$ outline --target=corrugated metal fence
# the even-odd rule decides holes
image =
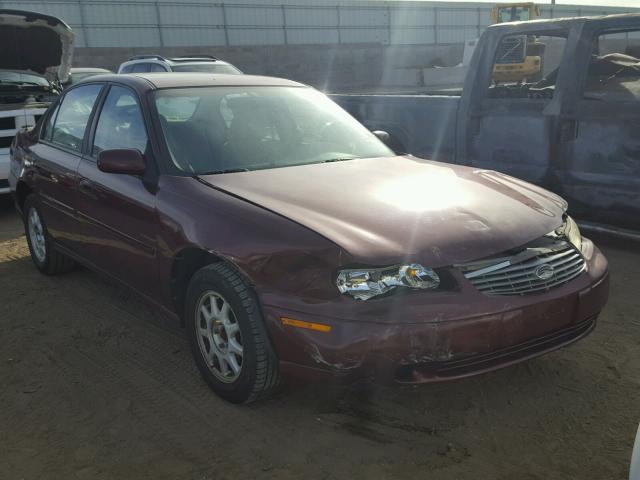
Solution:
[[[387,45],[405,45],[418,44],[439,45],[461,43],[468,39],[476,38],[490,22],[491,4],[431,2],[405,2],[365,1],[357,3],[329,3],[323,0],[307,3],[303,1],[288,0],[284,3],[263,1],[238,3],[234,1],[221,3],[184,0],[32,0],[10,1],[0,0],[0,8],[13,8],[47,13],[64,19],[76,31],[76,47],[155,47],[363,43],[377,43]],[[544,5],[543,18],[620,13],[636,9]]]

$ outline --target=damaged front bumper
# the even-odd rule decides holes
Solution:
[[[372,377],[381,382],[419,383],[456,379],[497,369],[549,352],[580,339],[593,330],[597,316],[606,303],[609,291],[607,261],[598,249],[585,239],[589,254],[584,272],[566,284],[545,292],[510,296],[490,296],[479,291],[458,272],[459,291],[442,293],[423,292],[367,302],[366,309],[349,309],[343,318],[318,314],[319,308],[291,309],[262,305],[283,374],[308,379],[327,377],[344,377],[351,378]],[[329,333],[288,327],[279,320],[284,316],[332,326]]]

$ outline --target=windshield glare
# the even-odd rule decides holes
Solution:
[[[214,87],[158,90],[155,94],[155,102],[169,151],[176,167],[185,172],[199,174],[281,167],[331,161],[388,156],[395,155],[369,131],[323,94],[310,88],[300,87]]]
[[[205,73],[228,74],[241,74],[242,72],[236,68],[231,65],[220,64],[210,63],[202,63],[198,64],[172,65],[172,71],[177,72],[194,72]]]

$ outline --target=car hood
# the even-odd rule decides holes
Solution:
[[[435,162],[405,156],[401,157],[365,159],[206,176],[200,178],[215,188],[277,213],[319,233],[347,251],[356,263],[383,265],[407,261],[416,261],[435,267],[476,260],[522,245],[548,233],[562,224],[562,216],[567,206],[561,198],[543,189],[497,172]]]
[[[59,80],[63,83],[67,81],[72,60],[74,35],[69,26],[58,18],[38,13],[25,11],[0,9],[0,44],[4,45],[0,52],[0,69],[31,71],[45,76],[51,81]]]

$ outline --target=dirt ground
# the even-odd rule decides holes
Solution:
[[[233,406],[218,399],[203,383],[193,365],[183,331],[154,315],[136,296],[84,269],[56,278],[40,275],[31,263],[19,219],[7,202],[0,207],[0,479],[242,479],[246,478],[309,479],[565,479],[626,479],[632,444],[640,416],[640,253],[612,243],[604,246],[612,270],[612,296],[594,334],[571,347],[502,371],[458,382],[417,387],[341,386],[316,385],[287,387],[273,399],[251,406]]]

